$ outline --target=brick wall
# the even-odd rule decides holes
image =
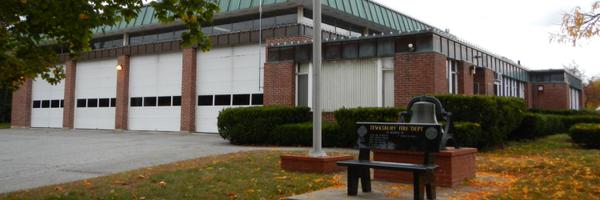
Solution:
[[[459,94],[469,95],[473,95],[474,94],[473,90],[474,86],[474,79],[472,73],[471,75],[471,70],[472,64],[462,61],[464,62],[459,62],[457,75],[458,77],[458,90]]]
[[[11,128],[27,128],[31,126],[31,119],[32,97],[32,80],[26,80],[21,87],[14,92],[12,96],[11,124]]]
[[[532,95],[534,92],[534,87],[531,86],[533,85],[529,83],[525,83],[525,98],[526,104],[528,108],[533,108],[533,95]]]
[[[181,119],[180,130],[183,132],[196,132],[196,84],[197,55],[197,50],[194,48],[187,48],[183,50],[182,82],[181,113]]]
[[[546,109],[570,109],[569,102],[569,86],[565,83],[541,83],[539,84],[532,84],[533,108]],[[538,91],[538,86],[544,86],[544,91]]]
[[[264,105],[278,105],[295,106],[295,65],[293,61],[283,61],[285,62],[269,63],[265,63],[264,72]]]
[[[434,52],[420,52],[418,53],[398,53],[395,57],[395,68],[394,75],[395,83],[394,87],[395,103],[396,107],[404,107],[415,96],[430,94],[444,94],[448,93],[448,81],[446,75],[446,57],[442,54]]]
[[[491,96],[495,95],[494,92],[494,79],[495,81],[494,73],[492,70],[485,68],[478,67],[476,71],[476,73],[474,77],[474,82],[479,86],[479,90],[477,94],[482,95],[486,95]]]
[[[117,71],[116,107],[115,120],[115,129],[120,130],[128,130],[128,113],[129,91],[129,76],[130,64],[129,66],[130,57],[127,55],[122,55],[117,57],[117,64],[122,66],[122,70]]]
[[[66,67],[64,85],[65,89],[64,94],[64,99],[63,122],[63,127],[65,128],[74,129],[74,114],[75,104],[76,70],[76,61],[69,59],[65,63]]]

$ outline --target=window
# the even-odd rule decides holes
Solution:
[[[87,101],[87,105],[88,109],[90,107],[98,107],[98,99],[88,99]]]
[[[35,101],[33,101],[33,106],[32,104],[33,108],[40,108],[41,106],[41,101],[37,100]]]
[[[202,95],[198,97],[198,106],[212,106],[213,104],[213,96],[211,95]]]
[[[64,108],[64,100],[60,100],[60,107],[63,108]]]
[[[99,107],[109,107],[110,105],[110,99],[108,98],[102,98],[98,100],[98,103]]]
[[[42,106],[40,107],[45,108],[49,108],[50,106],[50,100],[43,100],[42,102]]]
[[[112,98],[111,97],[110,102],[111,107],[116,107],[116,98]]]
[[[452,94],[457,94],[458,92],[458,87],[457,68],[457,61],[448,59],[446,63],[446,69],[448,74],[447,74],[449,93]]]
[[[162,97],[158,97],[158,106],[171,106],[171,96],[160,96]]]
[[[231,105],[231,95],[215,95],[215,101],[214,105],[217,106],[226,106]]]
[[[181,106],[181,96],[173,96],[172,99],[172,106]]]
[[[144,97],[144,104],[143,102],[144,107],[152,107],[157,105],[157,97]]]
[[[252,105],[263,105],[263,94],[252,94]]]
[[[51,107],[54,108],[59,108],[60,106],[60,100],[51,100]]]
[[[238,95],[233,95],[233,105],[250,105],[250,95],[248,94],[236,94]]]
[[[309,97],[309,65],[307,64],[303,64],[298,66],[297,79],[297,106],[303,106],[308,107]],[[253,106],[254,104],[254,99],[253,101]]]
[[[77,99],[77,107],[85,107],[87,106],[87,102],[86,99]]]
[[[133,97],[135,98],[131,98],[131,102],[130,103],[131,107],[141,107],[143,104],[143,98],[141,97]]]

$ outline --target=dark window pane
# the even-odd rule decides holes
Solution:
[[[263,105],[263,94],[252,94],[252,105]]]
[[[215,95],[215,101],[214,105],[218,106],[231,105],[231,95]]]
[[[149,107],[156,106],[157,104],[157,97],[144,97],[144,105],[145,107]]]
[[[50,100],[43,100],[42,103],[42,108],[49,108],[50,106]]]
[[[86,107],[87,103],[86,99],[77,99],[77,107]]]
[[[116,98],[111,98],[110,100],[111,104],[110,102],[111,107],[115,107],[116,105]]]
[[[158,106],[171,106],[171,96],[164,96],[162,97],[158,97]]]
[[[248,94],[241,94],[237,95],[233,95],[233,105],[250,105],[250,95]]]
[[[108,98],[102,98],[98,100],[98,103],[99,107],[109,107],[110,105],[110,99]]]
[[[172,105],[175,106],[181,106],[181,96],[173,96],[172,99]]]
[[[87,107],[98,107],[98,99],[88,99],[87,102]]]
[[[143,100],[142,97],[134,97],[136,98],[131,98],[131,102],[130,103],[131,107],[141,107],[142,105]]]
[[[52,100],[51,103],[51,107],[54,108],[59,108],[60,106],[60,100]]]
[[[198,105],[201,106],[212,106],[213,104],[213,96],[211,95],[202,95],[198,97]]]
[[[64,108],[64,100],[60,100],[60,107],[63,108]]]
[[[41,101],[37,100],[38,101],[33,101],[33,108],[40,108],[41,106]]]

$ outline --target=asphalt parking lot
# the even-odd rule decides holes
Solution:
[[[199,134],[181,135],[177,133],[153,132],[141,132],[127,131],[123,132],[90,130],[34,129],[0,129],[0,193],[89,178],[106,175],[138,168],[162,164],[205,156],[248,150],[252,150],[252,147],[243,147],[230,145],[217,134]]]

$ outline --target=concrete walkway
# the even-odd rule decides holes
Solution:
[[[119,172],[205,156],[257,149],[253,147],[243,147],[230,145],[218,135],[210,134],[202,134],[180,135],[176,133],[167,133],[137,132],[129,131],[123,132],[88,130],[35,129],[0,129],[0,193],[72,181],[106,175]]]

